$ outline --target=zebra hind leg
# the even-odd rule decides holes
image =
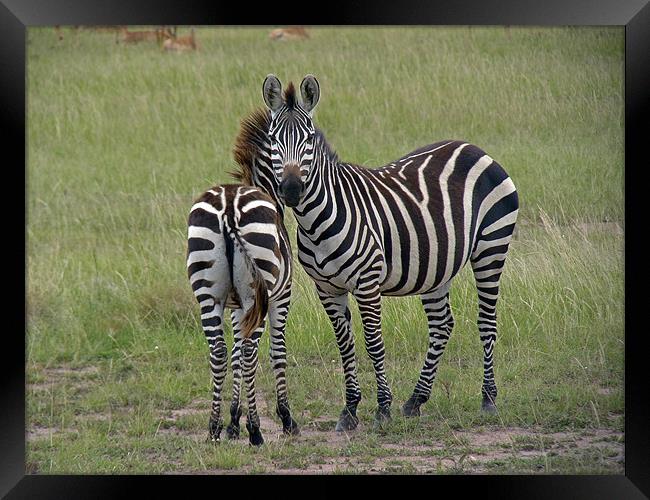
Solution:
[[[290,296],[290,290],[288,290],[286,295],[276,300],[269,309],[270,333],[270,356],[276,382],[276,391],[277,401],[276,412],[282,423],[284,435],[299,435],[299,426],[291,415],[287,392],[286,373],[286,353],[285,332]]]
[[[477,287],[479,309],[477,322],[480,338],[483,346],[484,360],[484,373],[482,389],[482,411],[491,414],[497,413],[496,403],[497,391],[494,373],[494,348],[497,336],[497,316],[496,307],[499,294],[499,284],[512,231],[511,229],[509,235],[498,240],[480,240],[471,258],[471,263]]]
[[[202,325],[209,347],[209,361],[212,373],[213,385],[213,393],[211,413],[209,421],[209,440],[216,442],[220,441],[220,436],[223,425],[222,419],[220,414],[221,410],[221,391],[226,374],[227,364],[227,350],[223,333],[223,325],[222,321],[223,307],[220,303],[212,300],[212,304],[202,307],[202,313],[201,317]]]
[[[424,364],[418,381],[411,396],[402,407],[403,414],[408,417],[420,415],[420,406],[426,402],[430,397],[432,385],[435,379],[439,362],[442,356],[454,326],[454,320],[449,303],[449,283],[433,292],[421,295],[421,299],[427,318],[429,334],[429,345]]]
[[[232,401],[230,407],[230,411],[231,421],[226,428],[226,436],[230,439],[238,439],[240,434],[240,419],[242,414],[240,398],[242,378],[241,353],[242,339],[239,324],[242,314],[242,309],[233,309],[231,312],[231,319],[234,336],[231,358],[231,367],[233,375]]]
[[[251,337],[243,340],[241,349],[243,370],[243,377],[247,387],[248,409],[247,421],[246,426],[249,433],[249,441],[252,446],[261,446],[264,442],[260,428],[260,421],[256,406],[255,379],[255,375],[258,363],[258,343],[263,330],[263,326],[255,331]]]

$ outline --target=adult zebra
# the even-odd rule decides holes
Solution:
[[[201,308],[201,323],[209,345],[213,385],[212,409],[209,424],[209,436],[214,441],[219,441],[222,428],[221,409],[221,390],[226,373],[227,353],[223,330],[224,307],[230,307],[234,338],[231,362],[233,373],[233,398],[230,409],[231,421],[227,428],[227,437],[234,438],[239,437],[240,401],[242,366],[247,387],[248,405],[247,428],[251,445],[263,445],[255,394],[255,373],[258,363],[258,343],[264,328],[265,317],[269,314],[271,341],[271,360],[276,379],[277,406],[276,411],[282,422],[285,434],[298,434],[298,427],[290,414],[285,375],[286,353],[284,334],[291,293],[291,250],[286,230],[272,199],[262,191],[252,186],[232,185],[214,186],[197,199],[191,209],[188,221],[187,272],[194,294]]]
[[[294,86],[290,83],[283,95],[280,80],[269,74],[263,84],[263,98],[270,112],[263,116],[258,113],[248,122],[248,128],[267,131],[268,140],[257,140],[256,181],[273,190],[277,199],[292,208],[298,225],[298,259],[315,283],[318,295],[332,323],[343,364],[346,389],[346,403],[336,427],[338,431],[354,429],[358,423],[356,412],[361,395],[357,378],[354,340],[351,330],[348,302],[349,292],[355,296],[362,319],[366,349],[373,363],[377,384],[377,422],[390,418],[391,392],[386,379],[384,363],[385,352],[381,331],[381,295],[401,296],[419,294],[428,319],[429,346],[423,367],[412,394],[402,408],[405,416],[419,415],[419,408],[429,397],[438,366],[454,324],[449,302],[450,281],[469,260],[472,266],[478,289],[479,304],[478,325],[484,351],[484,373],[482,391],[482,409],[494,413],[497,390],[494,378],[493,355],[497,331],[496,308],[501,274],[518,213],[518,198],[514,185],[501,166],[476,146],[460,141],[444,141],[420,148],[384,167],[372,169],[341,162],[314,125],[311,115],[320,98],[320,85],[312,75],[306,75],[300,86],[302,103],[298,102]]]

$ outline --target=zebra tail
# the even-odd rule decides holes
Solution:
[[[263,322],[268,312],[269,305],[269,301],[267,285],[252,257],[249,254],[245,245],[237,231],[235,230],[231,232],[237,246],[241,247],[244,260],[253,278],[252,286],[254,290],[254,303],[252,307],[246,311],[240,323],[241,333],[244,338],[250,338],[252,334]],[[241,298],[244,291],[236,290]]]

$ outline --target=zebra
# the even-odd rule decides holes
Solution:
[[[320,98],[320,85],[313,75],[306,75],[300,86],[301,103],[291,82],[284,91],[278,78],[271,73],[264,79],[262,90],[267,114],[255,112],[249,120],[249,128],[268,131],[266,140],[257,140],[256,179],[275,191],[275,198],[282,204],[292,208],[297,224],[298,259],[315,284],[318,296],[332,324],[344,369],[345,403],[336,426],[337,431],[353,430],[358,426],[357,408],[361,397],[348,301],[350,293],[356,298],[363,326],[365,347],[373,364],[377,386],[377,407],[374,424],[380,426],[391,418],[392,393],[386,377],[384,344],[381,332],[381,296],[419,295],[427,317],[429,340],[425,361],[412,394],[402,407],[404,416],[419,416],[421,406],[429,399],[439,363],[455,323],[448,299],[451,281],[467,262],[471,264],[478,291],[478,329],[483,348],[482,411],[496,413],[497,386],[494,375],[494,349],[497,333],[497,303],[500,279],[518,214],[518,195],[513,182],[501,166],[477,146],[464,141],[447,140],[421,147],[382,167],[372,168],[341,162],[313,121],[313,112]]]
[[[202,326],[209,346],[209,360],[212,373],[213,395],[209,426],[209,439],[218,443],[223,426],[221,416],[221,392],[227,369],[227,350],[224,338],[224,307],[231,307],[231,318],[234,337],[231,359],[233,375],[233,397],[230,409],[231,421],[226,430],[228,438],[235,439],[239,436],[241,411],[240,392],[242,375],[247,388],[248,410],[246,425],[251,445],[259,446],[263,444],[255,393],[255,374],[258,363],[258,343],[264,329],[265,317],[269,318],[271,342],[271,360],[276,380],[277,414],[281,418],[284,434],[297,435],[299,431],[298,425],[291,416],[285,376],[286,364],[285,329],[291,294],[292,255],[286,230],[272,198],[257,188],[250,186],[227,184],[211,188],[197,199],[190,210],[188,225],[187,271],[193,292],[200,306]]]

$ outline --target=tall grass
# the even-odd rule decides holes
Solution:
[[[272,44],[263,28],[198,29],[199,52],[167,55],[154,45],[117,46],[111,34],[66,30],[64,40],[58,43],[52,29],[28,29],[27,190],[28,375],[33,382],[46,376],[48,366],[100,366],[100,383],[87,392],[59,392],[60,399],[27,398],[31,421],[64,430],[82,412],[109,412],[118,407],[135,408],[135,416],[117,418],[109,432],[106,422],[82,428],[82,443],[92,448],[92,439],[117,432],[124,443],[156,435],[156,411],[181,407],[209,395],[207,352],[185,271],[186,218],[193,199],[213,184],[230,181],[231,149],[241,118],[262,104],[261,84],[266,73],[275,72],[285,84],[312,73],[318,76],[323,94],[314,118],[343,160],[373,166],[383,165],[419,146],[448,138],[468,140],[483,148],[509,172],[521,196],[521,221],[506,266],[499,309],[500,336],[495,351],[503,424],[555,427],[622,426],[623,388],[623,240],[621,232],[623,210],[623,30],[616,28],[314,28],[307,42]],[[298,264],[288,325],[289,391],[293,407],[314,415],[337,415],[343,402],[343,377],[332,330],[308,278]],[[439,372],[429,407],[433,418],[451,419],[457,426],[477,424],[483,356],[476,328],[476,295],[470,270],[464,270],[452,286],[452,307],[457,323]],[[427,341],[425,319],[417,297],[385,299],[382,306],[388,377],[398,405],[408,397],[422,364]],[[362,418],[371,419],[375,385],[355,311],[354,317],[363,393]],[[55,459],[53,470],[70,470],[71,456],[93,456],[80,445],[35,449],[36,457]],[[263,356],[260,371],[260,390],[273,401],[273,375]],[[196,455],[222,464],[242,457],[207,457],[187,448],[179,459],[201,465]],[[89,471],[112,469],[122,455],[89,462]],[[293,238],[295,223],[291,214],[286,220]],[[150,470],[139,460],[133,470]],[[268,352],[268,337],[263,337],[262,352]]]

